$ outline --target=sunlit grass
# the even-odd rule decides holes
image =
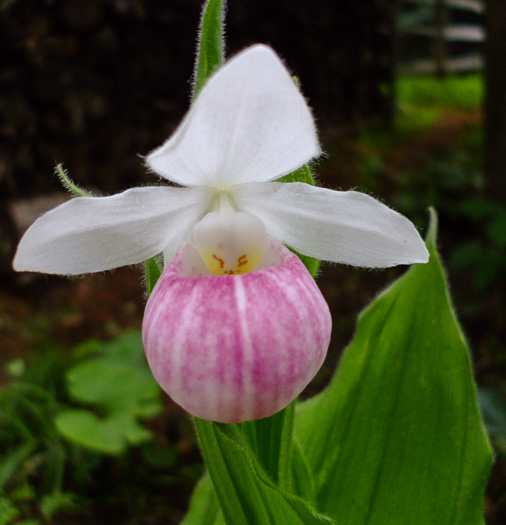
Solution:
[[[465,75],[454,75],[441,78],[430,76],[419,76],[399,77],[396,87],[397,103],[396,128],[401,132],[420,131],[431,126],[445,113],[453,111],[460,112],[479,111],[482,105],[484,90],[483,74],[479,73]]]
[[[480,109],[484,93],[483,78],[482,74],[476,73],[467,75],[454,75],[445,77],[440,79],[432,76],[400,77],[397,82],[397,91],[399,104],[410,104],[419,105],[427,107],[443,107],[447,109],[472,110]]]

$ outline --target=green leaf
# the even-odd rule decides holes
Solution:
[[[55,423],[61,434],[71,441],[79,445],[102,453],[114,455],[122,453],[125,449],[127,444],[126,440],[121,431],[115,424],[102,420],[93,413],[87,410],[71,409],[60,412],[55,419]]]
[[[0,492],[0,525],[9,525],[15,522],[16,520],[21,514],[20,510],[17,508],[3,492]]]
[[[145,273],[146,285],[148,296],[150,295],[153,289],[156,284],[162,273],[163,269],[158,257],[154,257],[145,261]]]
[[[223,62],[224,56],[223,33],[224,11],[224,0],[208,0],[203,9],[200,26],[197,56],[197,60],[194,77],[194,99],[198,94],[206,81],[212,74]]]
[[[282,490],[272,482],[250,449],[245,438],[237,426],[213,423],[195,418],[195,423],[203,453],[216,494],[226,523],[230,525],[287,525],[296,525],[327,524],[334,523],[329,518],[318,513],[305,501]]]
[[[54,492],[52,493],[43,495],[39,505],[42,515],[48,520],[50,520],[59,513],[79,510],[79,506],[77,503],[77,496],[71,493]]]
[[[491,451],[479,413],[468,350],[454,313],[441,264],[436,249],[436,219],[433,213],[427,244],[431,256],[429,263],[416,265],[375,300],[361,315],[354,340],[345,352],[337,373],[328,389],[318,396],[300,405],[296,417],[296,431],[315,476],[319,509],[343,524],[369,524],[466,525],[483,524],[483,494],[492,459]]]
[[[13,478],[16,475],[23,469],[23,465],[34,452],[38,446],[37,440],[33,438],[25,442],[22,442],[19,446],[10,452],[2,456],[2,460],[0,464],[0,490],[4,488]]]
[[[120,454],[130,445],[137,445],[152,438],[152,433],[137,422],[139,418],[153,417],[163,409],[159,398],[160,388],[147,367],[143,353],[140,332],[134,331],[123,336],[117,340],[107,343],[94,343],[91,348],[79,349],[80,355],[89,355],[92,351],[95,357],[79,363],[67,371],[66,377],[69,394],[73,400],[80,404],[91,405],[92,409],[65,410],[59,413],[55,421],[58,430],[68,439],[82,446],[107,454]]]
[[[252,451],[258,459],[271,480],[281,488],[290,491],[292,484],[292,458],[293,430],[295,403],[293,401],[288,407],[270,417],[243,423],[242,427],[244,434],[247,438]]]
[[[290,491],[294,483],[293,476],[301,471],[294,472],[292,466],[293,432],[295,401],[283,410],[270,417],[255,421],[246,422],[239,425],[228,425],[235,432],[239,432],[245,436],[250,453],[254,454],[266,473],[274,483],[284,490]],[[215,492],[207,472],[195,488],[189,513],[192,517],[187,524],[213,523],[209,521],[199,521],[199,517],[204,510],[201,505],[211,508],[215,506],[219,509]],[[218,512],[215,524],[223,520],[222,513]],[[306,469],[303,474],[311,473]],[[313,489],[313,501],[316,502]],[[296,494],[303,496],[303,491]],[[301,481],[305,485],[308,481]]]
[[[292,463],[293,477],[293,492],[308,502],[314,507],[317,508],[316,488],[310,466],[300,443],[297,439],[294,439],[293,446],[293,459]]]
[[[314,186],[314,180],[310,168],[306,165],[304,165],[295,171],[284,176],[276,180],[276,182],[289,183],[299,182],[308,184]]]
[[[133,330],[123,334],[119,337],[110,341],[104,341],[96,339],[89,339],[73,348],[73,353],[77,360],[81,360],[88,357],[95,357],[98,355],[112,359],[118,360],[131,363],[137,366],[144,366],[146,362],[142,339],[141,330]]]
[[[71,441],[81,446],[106,454],[117,455],[123,453],[129,445],[138,445],[151,439],[153,434],[138,424],[133,416],[123,413],[117,413],[104,418],[99,417],[90,410],[70,409],[61,412],[55,419],[55,423],[61,434]]]
[[[136,414],[143,411],[143,405],[147,403],[151,405],[153,401],[157,399],[160,391],[158,385],[146,367],[141,368],[129,363],[106,358],[100,358],[86,361],[75,366],[67,372],[67,379],[69,392],[73,399],[83,403],[96,404],[105,408],[110,411],[119,411],[126,410]]]
[[[200,480],[197,485],[192,496],[189,510],[181,524],[182,525],[191,525],[214,524],[216,521],[220,513],[218,504],[216,498],[211,480],[207,472]]]
[[[61,442],[61,440],[56,438],[48,442],[47,441],[45,455],[46,459],[45,464],[45,471],[43,488],[44,492],[58,492],[62,490],[64,475],[66,466],[67,454],[65,448]],[[55,432],[56,436],[59,438],[58,433]]]

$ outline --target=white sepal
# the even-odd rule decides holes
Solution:
[[[147,165],[157,173],[170,180],[185,186],[206,185],[223,188],[235,184],[273,180],[293,171],[320,153],[316,130],[311,112],[283,63],[271,49],[263,45],[256,45],[247,49],[229,61],[208,81],[180,126],[171,138],[147,157]]]
[[[358,266],[376,268],[424,262],[428,260],[429,254],[417,230],[407,218],[366,194],[353,191],[344,192],[315,187],[301,183],[271,183],[244,184],[235,188],[234,197],[238,209],[256,215],[264,222],[267,234],[302,253],[319,259]]]
[[[200,219],[209,203],[209,189],[202,188],[144,187],[131,189],[119,194],[107,197],[81,197],[73,199],[40,217],[27,231],[20,242],[13,264],[15,270],[70,275],[90,273],[142,262],[169,247],[173,255],[181,245],[195,223]]]

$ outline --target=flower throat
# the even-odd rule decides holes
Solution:
[[[220,190],[212,201],[211,210],[194,227],[192,231],[192,243],[211,272],[216,275],[229,275],[242,274],[256,270],[261,260],[266,246],[267,238],[263,222],[252,214],[237,211],[228,192]]]

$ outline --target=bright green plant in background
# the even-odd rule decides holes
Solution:
[[[439,78],[427,76],[401,76],[396,83],[396,91],[398,112],[396,125],[401,132],[408,134],[418,130],[422,130],[433,123],[444,112],[450,110],[467,110],[480,111],[483,97],[483,79],[481,74],[476,73],[462,76]]]

